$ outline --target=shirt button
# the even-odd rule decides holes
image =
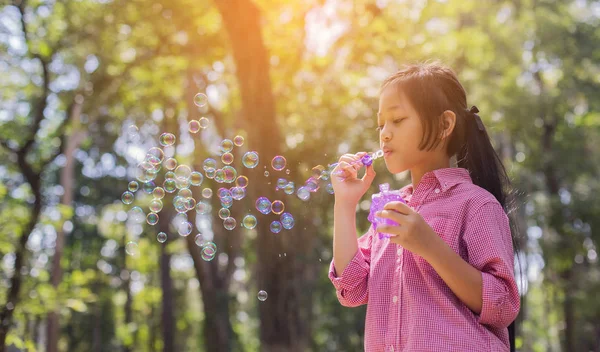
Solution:
[[[398,297],[397,296],[393,296],[393,303],[397,303]]]
[[[394,347],[392,346],[390,346],[390,351],[393,352],[394,352]]]
[[[397,254],[398,256],[402,255],[402,249],[401,248],[397,250]]]
[[[436,187],[435,192],[436,194],[440,192],[440,189],[437,189]]]

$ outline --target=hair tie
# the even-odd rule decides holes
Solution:
[[[479,131],[483,132],[485,129],[482,121],[480,117],[477,113],[479,112],[479,110],[476,106],[472,106],[471,108],[467,110],[467,113],[475,118],[475,120],[478,126]]]

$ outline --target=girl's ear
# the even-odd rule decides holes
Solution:
[[[447,139],[451,134],[456,124],[456,115],[453,111],[449,110],[447,110],[442,114],[441,121],[441,127],[440,138],[443,139]]]

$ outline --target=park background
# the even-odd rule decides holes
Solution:
[[[332,164],[341,153],[377,150],[376,116],[379,84],[403,64],[437,58],[454,69],[467,90],[469,105],[476,105],[519,194],[516,216],[521,233],[520,248],[522,308],[519,318],[517,344],[519,351],[600,351],[600,277],[597,250],[600,239],[600,134],[600,2],[581,0],[446,1],[396,0],[2,0],[0,10],[0,351],[361,351],[365,309],[340,306],[326,272],[332,257],[332,195],[319,189],[307,202],[274,190],[276,179],[283,176],[301,186],[316,165]],[[166,198],[158,226],[130,225],[121,197],[134,175],[140,152],[156,145],[163,131],[176,134],[176,158],[200,171],[205,158],[218,157],[220,140],[242,134],[246,143],[234,151],[235,165],[249,177],[248,196],[230,209],[239,223],[233,231],[226,231],[214,210],[204,231],[209,232],[218,248],[214,260],[204,261],[193,235],[180,237],[169,223],[176,213]],[[276,235],[269,231],[270,217],[257,215],[252,201],[261,195],[285,201],[286,209],[295,216],[295,226]],[[359,232],[366,230],[370,196],[381,182],[390,182],[396,189],[410,182],[409,174],[390,175],[378,161],[376,181],[357,208]],[[259,151],[261,165],[252,171],[239,166],[242,151]],[[272,170],[269,161],[276,155],[285,155],[290,175]],[[188,133],[188,121],[208,117],[209,127],[196,134]],[[253,231],[238,225],[246,212],[255,212],[259,224]],[[192,100],[199,91],[208,95],[208,104],[198,108]],[[138,244],[136,255],[128,255],[126,245],[132,240]],[[156,240],[158,230],[169,233],[163,245]],[[147,208],[141,189],[134,204]],[[269,294],[264,302],[256,298],[261,289]],[[207,178],[202,187],[221,187]],[[221,207],[213,195],[213,210]],[[133,139],[130,126],[140,131]]]

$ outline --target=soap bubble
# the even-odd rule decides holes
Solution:
[[[203,164],[203,168],[206,172],[207,170],[208,169],[216,169],[217,165],[217,163],[215,159],[211,158],[208,158],[204,160]]]
[[[212,179],[214,179],[216,175],[217,170],[214,168],[207,168],[205,172],[207,178]]]
[[[154,225],[159,222],[159,218],[158,214],[152,212],[148,214],[146,218],[146,222],[150,225]]]
[[[224,183],[225,181],[225,173],[223,169],[217,169],[214,176],[214,180],[219,183]]]
[[[184,236],[188,236],[192,231],[193,227],[191,223],[187,221],[183,221],[177,226],[179,235]]]
[[[244,198],[246,194],[246,192],[244,188],[238,187],[233,187],[232,189],[231,187],[231,192],[232,198],[236,200],[240,200]]]
[[[153,191],[153,197],[156,199],[160,199],[164,198],[165,194],[165,190],[161,187],[156,187]]]
[[[170,172],[166,172],[164,177],[166,181],[166,179],[171,179],[175,180],[175,173],[172,171],[168,171]]]
[[[276,200],[272,202],[271,207],[271,211],[275,214],[279,215],[280,214],[284,211],[285,207],[284,203],[283,202],[279,200]]]
[[[312,178],[309,178],[305,184],[305,189],[306,187],[309,191],[314,193],[315,192],[319,189],[319,184],[317,180],[311,177]]]
[[[137,206],[136,206],[132,208],[131,208],[128,213],[128,218],[132,219],[133,222],[138,223],[142,223],[145,219],[146,216],[144,212],[141,207]]]
[[[207,199],[212,197],[212,190],[209,188],[204,188],[202,191],[202,196]]]
[[[189,132],[194,134],[199,132],[201,128],[200,126],[200,122],[197,120],[190,120],[188,124],[188,128]]]
[[[273,221],[270,225],[270,231],[273,233],[277,234],[281,232],[282,228],[282,226],[281,222],[277,221]]]
[[[265,171],[264,174],[265,177],[268,177],[269,175],[269,171]]]
[[[174,134],[170,133],[163,133],[159,138],[159,143],[163,146],[169,146],[174,144],[176,140],[176,138]]]
[[[288,183],[288,181],[284,178],[279,178],[277,181],[277,189],[283,189]]]
[[[225,166],[224,168],[223,166],[224,176],[224,182],[227,183],[233,183],[235,180],[237,176],[237,172],[234,167],[229,166]]]
[[[156,187],[155,183],[152,181],[148,181],[142,185],[143,191],[148,194],[151,194]]]
[[[258,292],[258,299],[261,301],[266,301],[266,300],[268,296],[267,292],[263,290],[262,290]]]
[[[272,160],[271,164],[274,170],[279,171],[283,170],[284,169],[286,164],[286,160],[285,157],[281,156],[275,156]]]
[[[240,176],[238,176],[235,182],[236,186],[238,187],[245,188],[248,184],[248,179],[246,176],[242,175]]]
[[[189,210],[187,211],[194,209],[196,202],[194,198],[187,198],[185,202],[186,210]]]
[[[183,188],[185,189],[181,189],[177,194],[179,196],[187,199],[193,196],[192,191],[188,188]]]
[[[196,171],[195,171],[191,173],[190,180],[191,185],[195,186],[199,186],[202,184],[204,177],[200,172]]]
[[[293,182],[289,182],[289,183],[285,185],[284,190],[285,193],[289,195],[292,195],[294,193],[295,189],[295,183]]]
[[[159,232],[157,236],[157,240],[159,243],[163,243],[166,242],[168,236],[167,235],[165,232]]]
[[[139,132],[139,128],[135,125],[131,125],[127,127],[127,132],[130,137],[135,137]]]
[[[199,120],[200,126],[202,129],[206,129],[208,127],[209,121],[206,117],[201,117]]]
[[[138,254],[138,244],[135,242],[131,241],[126,244],[125,249],[126,253],[131,256],[137,256]]]
[[[195,207],[196,211],[197,214],[204,215],[210,213],[211,209],[212,208],[210,204],[202,202],[198,202]]]
[[[231,191],[229,189],[225,188],[221,187],[223,188],[219,188],[219,190],[217,192],[218,197],[221,198],[227,197],[231,197]]]
[[[178,213],[184,213],[188,211],[188,205],[186,200],[187,199],[179,196],[175,196],[173,200],[173,205],[175,209]]]
[[[229,217],[230,217],[230,210],[226,208],[221,208],[219,211],[218,216],[223,220],[224,220]]]
[[[299,187],[297,191],[297,195],[301,200],[306,201],[310,198],[310,190],[305,187]]]
[[[257,220],[255,216],[251,215],[247,215],[243,218],[242,225],[247,229],[253,229],[255,228],[257,224]]]
[[[173,193],[176,189],[176,182],[172,179],[166,179],[163,183],[163,187],[165,191],[169,193]]]
[[[152,212],[157,213],[161,211],[163,207],[163,205],[162,201],[157,199],[153,199],[150,203],[149,207]]]
[[[311,177],[315,179],[319,179],[322,175],[322,174],[325,170],[325,167],[321,165],[316,165],[318,166],[313,167],[311,171]]]
[[[163,150],[157,147],[152,147],[154,148],[150,148],[147,154],[147,160],[154,165],[157,165],[161,163],[164,159],[164,154]]]
[[[285,212],[280,217],[283,228],[288,229],[292,229],[295,223],[295,222],[293,217],[291,213]]]
[[[229,217],[223,220],[225,221],[223,222],[225,229],[232,231],[236,226],[236,221],[233,217]]]
[[[194,241],[197,246],[202,247],[204,246],[205,241],[202,234],[198,233],[195,237]]]
[[[176,178],[184,180],[189,179],[191,175],[192,171],[190,167],[186,165],[182,164],[177,167],[175,171]]]
[[[225,139],[221,141],[221,146],[220,148],[223,153],[227,153],[231,151],[232,150],[234,145],[232,141],[229,139]]]
[[[290,174],[290,170],[288,169],[287,168],[285,172],[288,176]]]
[[[201,256],[203,260],[207,261],[211,261],[215,257],[217,250],[217,246],[213,242],[207,241],[206,243],[205,241],[201,250]]]
[[[177,190],[178,189],[186,189],[190,187],[191,181],[190,183],[190,178],[182,179],[184,178],[177,178],[176,176],[175,181]],[[190,176],[191,178],[191,175]]]
[[[265,197],[260,197],[256,200],[255,205],[257,210],[263,214],[269,214],[271,211],[271,202]]]
[[[221,160],[224,164],[229,165],[234,162],[234,155],[228,152],[226,153],[225,153],[221,156]]]
[[[334,189],[331,183],[328,183],[326,186],[326,191],[330,194],[334,194]]]
[[[238,136],[234,137],[233,141],[236,146],[241,147],[244,143],[244,137],[237,135]]]
[[[230,198],[225,198],[221,200],[221,206],[224,208],[229,208],[231,207],[233,203],[233,199],[229,197]]]
[[[121,199],[123,203],[127,205],[133,203],[134,199],[134,197],[133,193],[129,191],[125,191],[122,195]]]
[[[131,192],[136,192],[139,188],[139,184],[135,181],[130,181],[128,185],[128,190]]]
[[[242,161],[243,165],[247,168],[254,168],[258,165],[259,161],[259,157],[258,153],[253,151],[250,151],[245,153],[242,159]]]
[[[201,107],[205,106],[208,102],[208,98],[205,94],[201,93],[199,93],[194,96],[194,104],[199,107]]]

